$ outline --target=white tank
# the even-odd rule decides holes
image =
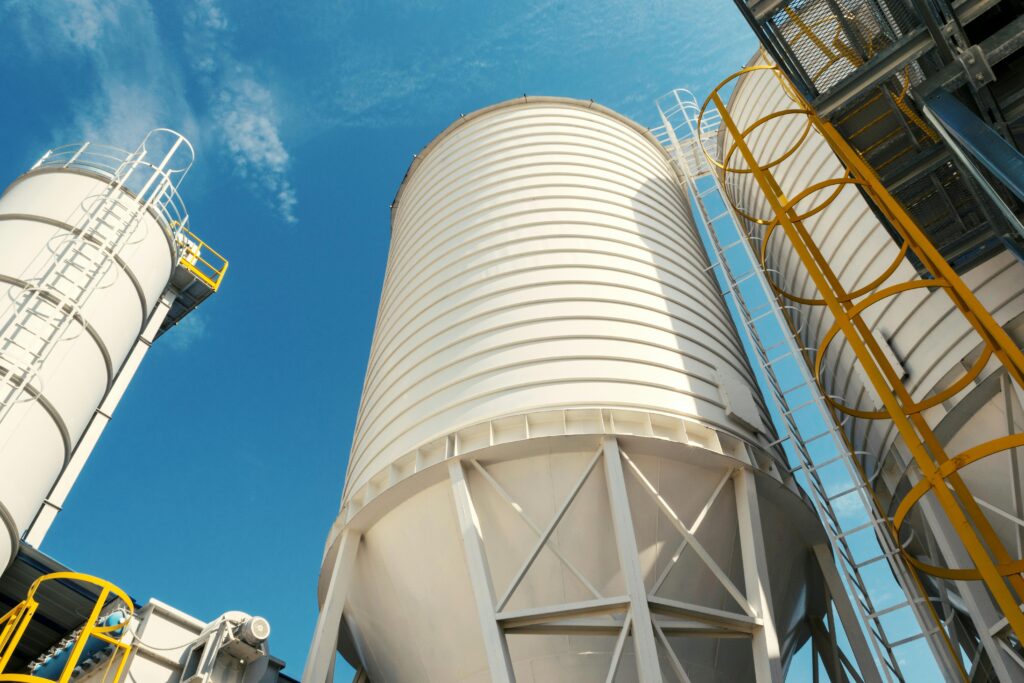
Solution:
[[[341,650],[376,682],[489,681],[487,609],[506,614],[621,595],[631,579],[616,549],[615,505],[606,499],[616,475],[596,466],[515,591],[507,590],[545,527],[567,499],[608,436],[621,448],[643,588],[666,599],[735,613],[738,603],[697,554],[686,551],[672,560],[682,538],[645,488],[654,489],[687,526],[693,524],[707,503],[696,538],[734,587],[769,586],[783,665],[806,636],[804,616],[823,610],[807,568],[808,546],[822,541],[821,531],[804,501],[777,476],[766,411],[734,326],[712,276],[678,179],[663,150],[642,127],[593,102],[529,97],[495,105],[458,119],[416,157],[398,193],[392,212],[392,242],[339,518],[329,539],[319,589],[323,610],[344,609]],[[516,681],[602,681],[611,661],[620,622],[604,614],[596,634],[556,637],[502,620]],[[753,680],[750,639],[680,639],[671,634],[672,649],[695,680]],[[733,474],[753,471],[767,556],[765,575],[745,578]],[[324,604],[343,529],[362,536],[342,605]],[[628,647],[616,680],[637,680],[636,662]],[[456,512],[462,477],[464,472],[472,515],[460,519]],[[473,546],[477,534],[483,545],[484,573],[474,578]],[[483,584],[493,589],[493,605],[473,597]],[[663,647],[658,656],[666,673],[672,665]],[[466,539],[466,522],[480,527]]]
[[[0,198],[0,473],[0,519],[5,530],[0,534],[0,571],[8,565],[19,539],[67,463],[72,452],[163,291],[178,259],[175,232],[184,215],[175,188],[191,162],[192,148],[176,132],[154,131],[134,154],[96,145],[76,145],[51,150],[29,171],[14,181]]]
[[[866,310],[864,317],[892,364],[904,372],[904,381],[916,400],[932,396],[962,377],[978,357],[981,342],[942,290],[922,288],[895,295]],[[910,261],[900,257],[900,250],[858,192],[850,185],[823,211],[806,219],[804,224],[848,292],[870,285],[892,263],[898,264],[886,284],[920,279]],[[972,383],[953,397],[923,414],[950,456],[1000,435],[1024,431],[1020,389],[1013,387],[1007,396],[1002,391],[1005,372],[991,360]],[[891,420],[849,419],[844,427],[890,517],[910,484],[919,481],[918,471],[903,446]],[[1021,557],[1020,527],[1010,519],[1022,515],[1013,491],[1024,485],[1024,469],[1015,466],[1009,453],[996,454],[961,471],[961,475],[1013,557]],[[1024,342],[1024,264],[1005,251],[961,274],[964,281],[1019,346]],[[928,496],[910,517],[902,537],[922,561],[947,567],[973,566],[941,512]],[[817,182],[843,176],[842,166],[823,138],[813,130],[795,153],[771,169],[785,194],[792,197]],[[882,407],[849,346],[838,339],[830,344],[824,375],[827,390],[844,405],[878,411]],[[740,78],[727,108],[742,130],[761,117],[794,106],[769,71],[755,71]],[[783,290],[809,299],[820,296],[780,229],[769,243],[767,264]],[[782,156],[799,141],[807,122],[803,116],[777,118],[747,138],[756,157],[762,162]],[[987,633],[1000,618],[980,583],[947,583],[955,606],[974,624],[983,646],[992,647]],[[729,174],[735,204],[753,217],[770,217],[770,207],[750,174]],[[794,304],[793,309],[807,346],[818,349],[833,321],[823,307]],[[801,206],[804,212],[825,198],[822,192]],[[732,141],[722,134],[719,155]],[[927,585],[935,593],[934,580],[924,576]],[[732,165],[742,165],[737,152]]]

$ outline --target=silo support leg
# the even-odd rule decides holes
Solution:
[[[640,683],[662,683],[662,677],[650,607],[639,560],[639,554],[617,439],[608,437],[604,441],[604,462],[613,527],[620,563],[629,600],[632,619],[632,633],[636,652],[637,668]]]
[[[854,608],[847,591],[843,585],[832,555],[828,545],[821,544],[813,547],[814,554],[844,630],[861,675],[865,683],[881,683],[882,679],[877,667],[864,632],[856,618]]]
[[[327,593],[316,627],[302,677],[302,683],[329,683],[333,677],[333,666],[336,655],[340,625],[353,571],[361,535],[349,529],[342,531]]]
[[[770,588],[768,584],[768,570],[754,474],[748,468],[738,468],[733,475],[746,596],[762,622],[761,627],[754,630],[752,639],[755,676],[757,683],[783,683],[780,648],[774,621]]]
[[[462,463],[456,459],[448,463],[453,498],[459,524],[464,554],[476,604],[492,683],[514,683],[515,679],[504,633],[499,623],[495,607],[495,596],[485,552],[479,520],[474,507]]]

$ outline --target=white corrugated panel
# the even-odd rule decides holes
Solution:
[[[700,540],[731,580],[743,584],[731,471],[751,461],[770,468],[765,409],[727,309],[716,287],[678,179],[658,143],[637,125],[591,102],[532,97],[495,105],[459,120],[432,142],[413,164],[396,198],[388,265],[348,471],[342,511],[328,544],[321,581],[321,601],[333,566],[339,530],[347,525],[361,537],[344,609],[343,651],[365,664],[373,681],[490,681],[445,460],[459,458],[464,465],[495,590],[500,597],[537,539],[520,514],[543,527],[559,508],[605,435],[611,435],[680,517],[692,523],[718,487],[721,498],[707,509]],[[515,610],[623,594],[623,580],[613,538],[602,469],[596,469],[550,538],[567,562],[542,551],[504,608]],[[761,506],[775,614],[785,659],[806,637],[808,601],[807,539],[821,536],[808,509],[791,490],[765,475]],[[629,475],[629,500],[644,579],[652,587],[663,574],[659,596],[734,611],[737,604],[693,553],[673,560],[681,536]],[[508,644],[517,682],[604,680],[615,637],[556,637],[513,635]],[[749,640],[674,639],[673,649],[695,679],[746,680],[752,676]],[[625,654],[619,680],[634,680],[635,662]]]
[[[351,459],[347,488],[357,487],[395,459],[436,438],[481,421],[546,409],[609,407],[637,408],[689,417],[749,437],[742,423],[727,419],[715,376],[718,368],[753,386],[750,371],[725,307],[707,270],[708,264],[674,174],[662,152],[632,126],[600,112],[551,102],[491,111],[455,128],[434,143],[403,185],[394,210],[392,244]]]

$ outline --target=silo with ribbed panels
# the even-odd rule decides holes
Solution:
[[[316,648],[333,649],[331,628],[340,629],[340,651],[372,681],[602,681],[615,666],[619,681],[674,680],[679,666],[695,681],[776,680],[806,636],[808,620],[823,615],[819,573],[808,568],[810,547],[824,538],[807,504],[780,470],[765,406],[692,221],[689,206],[665,152],[643,127],[593,102],[531,96],[498,104],[458,119],[414,159],[394,203],[388,263],[339,516],[329,537],[320,580],[321,624],[304,680],[320,680]]]
[[[825,184],[813,192],[812,186],[847,174],[825,139],[811,125],[771,71],[761,69],[740,76],[728,102],[728,111],[740,130],[750,130],[745,138],[759,164],[771,164],[770,171],[787,197],[806,195],[797,205],[803,225],[844,288],[859,298],[896,283],[917,282],[913,289],[886,296],[864,310],[863,319],[915,402],[928,401],[968,378],[963,387],[921,414],[950,458],[995,437],[1024,432],[1021,392],[995,358],[981,358],[982,342],[941,287],[923,286],[917,264],[906,256],[854,185]],[[994,670],[1000,680],[1015,680],[1024,674],[1023,660],[996,641],[1007,634],[1007,623],[980,581],[942,581],[929,570],[919,575],[946,620],[956,617],[960,641]],[[1024,558],[1024,466],[1018,449],[1006,449],[961,469],[959,473],[985,518],[1013,558]],[[892,518],[911,487],[922,479],[892,420],[838,415],[886,517]],[[769,276],[790,298],[785,301],[806,348],[820,349],[834,321],[824,306],[808,304],[821,296],[781,228],[769,238],[765,256]],[[965,284],[1019,347],[1024,345],[1024,264],[1004,250],[960,273]],[[973,569],[973,563],[943,510],[929,493],[912,508],[900,536],[918,563],[956,570]],[[821,369],[825,392],[843,408],[867,412],[881,411],[882,405],[855,354],[840,334],[828,344]],[[775,214],[751,173],[728,173],[731,198],[745,215],[769,222]],[[719,138],[718,158],[729,154],[734,142],[724,130]],[[928,123],[910,118],[906,124],[920,137],[928,134]],[[748,224],[758,249],[765,225]],[[746,168],[739,151],[732,151],[730,167]],[[943,194],[935,190],[917,201],[943,202]],[[757,121],[776,112],[789,112],[756,125]]]

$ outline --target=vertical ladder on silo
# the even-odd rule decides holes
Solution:
[[[727,287],[723,294],[732,298],[784,431],[775,445],[789,444],[798,461],[791,471],[802,473],[837,560],[838,569],[851,594],[857,615],[869,636],[869,644],[887,679],[905,681],[895,650],[918,640],[926,639],[948,681],[962,676],[949,665],[950,645],[942,623],[887,528],[889,521],[880,511],[846,437],[838,425],[806,363],[807,349],[801,348],[792,329],[792,324],[757,264],[748,233],[724,195],[720,179],[706,159],[697,135],[713,147],[719,121],[706,115],[697,131],[697,103],[688,92],[675,90],[671,107],[659,107],[664,125],[657,137],[672,153],[684,177],[689,194],[697,210],[717,266]],[[860,570],[885,559],[905,600],[877,609],[871,593],[880,594],[886,587],[868,586]],[[892,641],[887,634],[881,618],[907,608],[913,612],[916,629],[911,634]],[[835,501],[855,495],[869,521],[844,529]],[[785,390],[774,366],[789,357],[801,375],[799,381]],[[866,558],[863,552],[855,552],[849,537],[872,528],[877,545]],[[845,466],[839,490],[827,487],[821,475],[822,469],[841,463]],[[736,277],[726,255],[734,247],[741,249],[750,270]],[[739,284],[751,280],[764,303],[752,309]],[[738,239],[731,243],[722,245],[719,223],[732,225]],[[765,345],[758,324],[767,324],[781,341],[769,346]],[[809,399],[792,406],[789,396],[804,389],[810,395]],[[824,455],[813,455],[810,446],[820,441],[828,445]],[[714,215],[708,210],[708,196],[717,198],[720,210]],[[784,351],[772,357],[771,352],[781,347]],[[797,418],[805,410],[804,419]]]
[[[77,225],[55,250],[54,257],[33,286],[22,293],[20,300],[12,304],[13,311],[0,329],[0,369],[4,373],[0,380],[0,422],[6,417],[18,402],[36,399],[37,395],[28,391],[30,384],[37,383],[40,369],[60,341],[65,339],[73,321],[116,264],[116,260],[152,206],[161,207],[173,185],[170,175],[164,170],[185,139],[179,135],[159,165],[146,161],[146,140],[135,152],[129,153],[112,174],[107,186],[96,196]],[[150,172],[133,199],[127,189],[127,183],[141,167]],[[126,205],[120,198],[131,198]],[[83,144],[81,151],[87,149],[89,142]]]

